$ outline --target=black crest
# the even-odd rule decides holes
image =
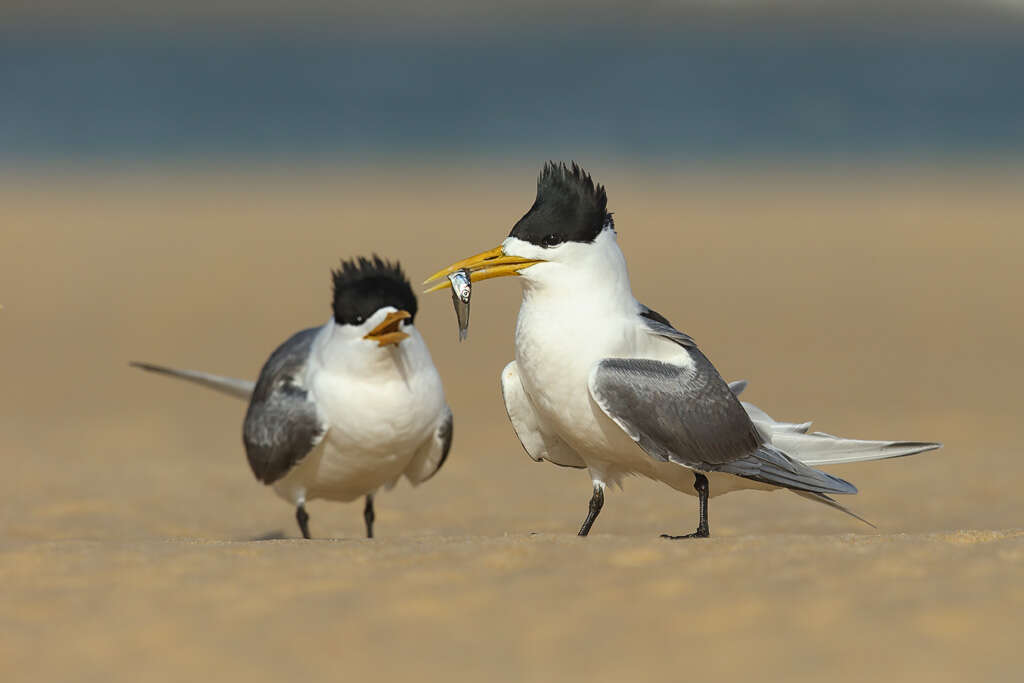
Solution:
[[[574,162],[569,166],[562,162],[548,162],[543,168],[538,179],[536,200],[530,210],[516,223],[511,232],[511,236],[545,247],[553,247],[564,242],[593,242],[606,224],[611,225],[611,217],[607,210],[607,197],[604,187],[594,183],[590,175]]]
[[[409,281],[398,264],[382,260],[379,256],[375,255],[370,259],[362,257],[342,262],[339,269],[332,271],[333,283],[333,310],[336,323],[360,325],[382,307],[389,306],[409,312],[414,320],[417,310],[417,301]]]

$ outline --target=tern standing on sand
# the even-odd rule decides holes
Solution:
[[[424,340],[413,325],[418,302],[400,267],[376,257],[345,262],[333,274],[333,316],[325,325],[297,332],[270,355],[255,384],[247,381],[135,362],[136,367],[180,377],[251,401],[243,424],[243,439],[249,463],[256,478],[294,506],[302,536],[310,538],[306,501],[318,498],[346,502],[365,496],[364,514],[367,536],[373,538],[374,496],[380,487],[391,488],[403,474],[414,486],[427,480],[441,468],[448,454],[453,436],[453,420],[438,374]]]
[[[856,493],[854,485],[811,466],[904,456],[940,447],[934,443],[860,441],[807,432],[809,424],[778,423],[754,405],[738,401],[744,383],[727,384],[689,336],[675,329],[666,318],[635,300],[604,189],[578,166],[548,163],[539,176],[535,203],[498,247],[459,262],[429,278],[428,282],[465,267],[473,282],[513,274],[521,277],[523,296],[515,333],[515,359],[504,368],[500,380],[508,416],[526,452],[535,460],[588,469],[594,486],[588,512],[578,535],[587,536],[603,505],[606,484],[619,484],[626,475],[645,476],[699,497],[699,523],[694,533],[667,538],[708,537],[708,498],[738,489],[785,489],[848,512],[829,495]],[[448,287],[446,280],[431,290]]]

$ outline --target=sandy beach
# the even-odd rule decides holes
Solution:
[[[666,543],[657,534],[689,532],[697,519],[696,499],[638,479],[611,493],[591,538],[575,538],[591,490],[586,474],[529,461],[506,420],[497,375],[510,357],[519,286],[508,280],[476,287],[469,340],[460,345],[448,295],[421,296],[417,325],[430,345],[456,419],[450,460],[434,480],[414,490],[404,483],[378,498],[377,540],[364,540],[360,505],[310,504],[313,541],[298,540],[292,510],[250,476],[239,438],[245,403],[127,367],[134,359],[253,378],[269,352],[292,331],[328,320],[331,270],[340,257],[373,252],[401,260],[415,283],[451,261],[496,245],[532,201],[536,168],[463,167],[443,174],[416,168],[247,172],[225,169],[100,174],[5,172],[0,188],[0,334],[3,340],[0,446],[7,471],[0,500],[0,675],[5,681],[356,680],[476,681],[881,680],[922,681],[1017,681],[1024,584],[1024,454],[1019,442],[1024,233],[1021,169],[709,171],[663,172],[592,164],[590,170],[607,186],[636,296],[693,336],[726,378],[751,381],[745,396],[775,416],[843,436],[942,441],[944,449],[912,458],[829,468],[861,489],[844,503],[877,525],[877,530],[787,493],[737,493],[711,501],[711,540]]]

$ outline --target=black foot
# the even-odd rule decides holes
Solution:
[[[595,520],[603,507],[604,499],[604,487],[595,483],[593,489],[593,494],[589,504],[589,509],[588,514],[579,531],[578,536],[584,537],[588,535]]]
[[[300,503],[297,507],[296,512],[296,518],[304,539],[309,539],[311,538],[308,524],[309,516],[304,507],[304,504]]]
[[[367,538],[371,539],[374,537],[373,528],[375,519],[374,498],[372,494],[367,494],[364,510],[364,518],[366,526],[366,530]]]
[[[695,472],[695,476],[694,487],[698,494],[700,515],[698,527],[695,532],[683,535],[677,535],[661,534],[661,538],[672,540],[688,539],[695,538],[708,538],[710,534],[708,520],[708,509],[709,487],[708,480],[706,476],[700,473]]]
[[[709,538],[711,533],[706,529],[703,530],[699,529],[693,533],[682,535],[677,535],[661,534],[659,537],[670,540],[676,540],[698,538]]]

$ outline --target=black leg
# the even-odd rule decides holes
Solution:
[[[692,538],[706,538],[710,536],[708,520],[708,508],[709,486],[707,477],[703,474],[695,472],[694,488],[698,493],[700,514],[699,523],[696,531],[690,534],[678,536],[663,534],[660,537],[674,540]]]
[[[588,535],[595,520],[603,507],[604,501],[604,488],[602,485],[595,483],[593,489],[593,494],[589,504],[589,509],[588,514],[579,531],[578,536],[584,537]]]
[[[367,538],[374,538],[373,527],[375,519],[375,511],[373,501],[374,499],[373,494],[368,494],[365,499],[364,516]]]
[[[308,524],[309,516],[304,507],[304,503],[299,503],[296,510],[296,518],[304,539],[309,539],[311,538]]]

